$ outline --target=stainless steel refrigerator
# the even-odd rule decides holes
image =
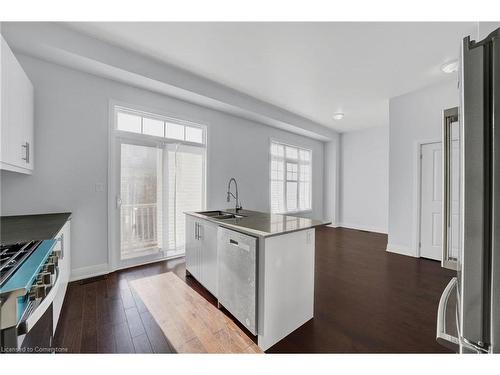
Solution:
[[[452,279],[442,294],[438,310],[437,341],[459,353],[500,353],[500,28],[481,41],[473,41],[469,36],[463,40],[459,73],[459,83],[461,95],[459,108],[445,111],[443,130],[443,169],[444,173],[443,210],[443,266],[457,269],[457,277]]]

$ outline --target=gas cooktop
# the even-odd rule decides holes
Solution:
[[[0,286],[4,285],[4,284],[14,273],[18,268],[32,253],[38,246],[42,241],[31,241],[25,242],[12,244],[8,245],[0,245]]]

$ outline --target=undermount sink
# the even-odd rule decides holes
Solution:
[[[211,217],[219,216],[225,214],[224,212],[220,211],[206,211],[202,212],[198,212],[196,213],[204,216]]]
[[[236,218],[242,218],[246,216],[244,215],[235,214],[218,210],[215,211],[211,211],[197,212],[198,214],[219,220],[224,220]]]
[[[216,216],[214,218],[219,220],[223,220],[235,218],[242,218],[245,216],[241,215],[237,215],[228,213],[222,215]]]

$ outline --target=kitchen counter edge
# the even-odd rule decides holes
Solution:
[[[282,216],[295,217],[303,219],[308,219],[314,222],[309,225],[304,227],[281,231],[283,232],[273,233],[265,232],[254,229],[249,228],[235,224],[226,222],[209,217],[192,211],[187,211],[189,212],[184,212],[184,214],[204,220],[214,223],[222,227],[240,232],[244,234],[265,238],[268,238],[287,234],[314,228],[331,224],[331,222],[325,221],[325,222],[317,220],[295,216],[289,215],[281,215]],[[246,210],[246,212],[253,212],[259,215],[272,215],[267,213]],[[221,211],[227,212],[234,213],[234,209],[226,209]],[[281,214],[272,214],[275,215],[279,215]]]
[[[0,242],[3,244],[9,244],[19,242],[24,242],[34,240],[44,240],[54,238],[67,221],[71,220],[72,216],[72,212],[61,212],[57,213],[37,214],[0,216]]]

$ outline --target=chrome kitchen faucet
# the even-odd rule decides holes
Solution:
[[[230,202],[231,195],[232,196],[235,198],[236,202],[235,211],[237,212],[242,209],[242,207],[239,201],[238,194],[238,187],[235,178],[231,178],[229,181],[228,185],[227,196],[227,202]],[[234,195],[231,191],[231,184],[234,180],[235,187],[235,191],[236,195]]]

